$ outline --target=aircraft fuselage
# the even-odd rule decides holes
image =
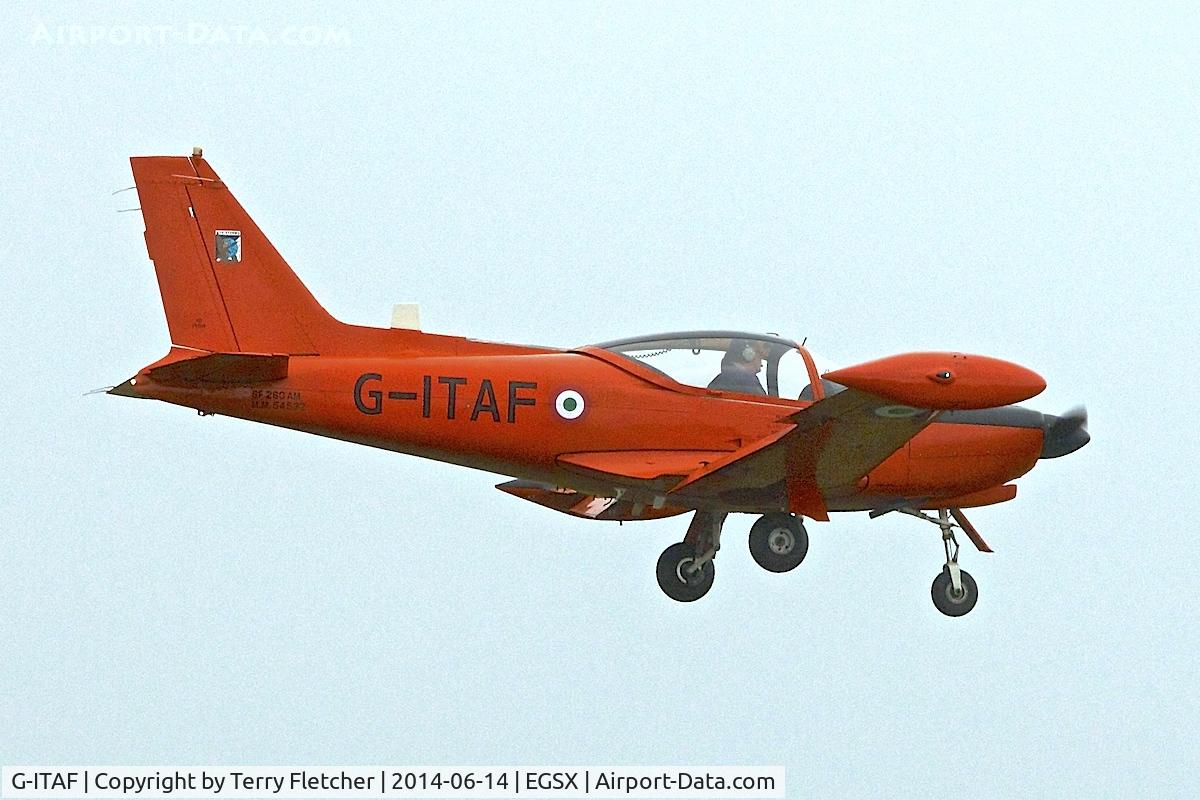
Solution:
[[[658,490],[563,463],[563,454],[614,451],[696,451],[723,454],[787,428],[781,418],[812,403],[773,397],[752,398],[700,391],[673,391],[637,373],[637,364],[623,370],[602,353],[584,351],[546,351],[517,355],[340,358],[291,356],[286,378],[258,386],[173,386],[156,383],[145,370],[128,393],[190,407],[203,412],[251,420],[556,486],[584,487],[596,493],[623,491],[652,503]],[[1010,499],[1012,493],[986,494],[1030,471],[1042,450],[1041,414],[985,415],[982,425],[965,412],[946,412],[953,422],[934,422],[847,491],[826,499],[830,511],[878,508],[896,498],[929,498],[922,506],[938,507],[951,498],[962,508]],[[743,500],[739,511],[763,513],[787,506],[781,486]],[[712,500],[683,493],[671,500],[689,508],[706,508]],[[570,392],[581,407],[565,410],[558,403]]]

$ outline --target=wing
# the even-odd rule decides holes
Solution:
[[[823,497],[854,489],[864,476],[928,425],[939,412],[905,406],[866,391],[847,389],[824,399],[784,419],[792,426],[725,456],[695,471],[671,490],[675,494],[702,494],[710,496],[765,489],[785,481],[789,509],[815,519],[828,519]]]

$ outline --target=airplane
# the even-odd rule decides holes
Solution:
[[[1019,479],[1041,460],[1072,454],[1089,441],[1084,408],[1055,417],[1016,404],[1040,394],[1047,383],[1030,369],[996,358],[952,352],[907,353],[822,372],[805,344],[772,334],[705,330],[640,336],[567,349],[499,343],[424,332],[406,311],[391,329],[340,323],[320,305],[196,148],[191,156],[132,157],[131,165],[170,336],[170,352],[108,392],[117,396],[154,399],[195,409],[202,415],[227,415],[509,476],[498,490],[581,519],[628,522],[692,514],[684,538],[664,549],[655,569],[660,588],[673,601],[695,602],[712,588],[724,522],[731,512],[758,515],[747,538],[752,559],[768,572],[787,573],[803,562],[810,543],[803,520],[828,521],[831,512],[905,513],[939,528],[946,560],[930,588],[936,610],[955,618],[970,612],[979,598],[975,580],[959,566],[959,530],[982,552],[993,552],[962,510],[1012,500]]]

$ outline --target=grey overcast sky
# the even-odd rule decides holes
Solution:
[[[0,763],[785,764],[792,797],[1194,797],[1200,784],[1195,425],[1200,183],[1200,14],[1193,3],[382,4],[346,10],[305,3],[6,5],[0,13],[0,320],[3,440],[0,509]],[[653,579],[658,552],[683,535],[683,518],[618,527],[568,518],[494,491],[498,477],[150,402],[81,394],[126,379],[169,345],[157,288],[132,194],[129,155],[186,154],[197,145],[316,295],[341,320],[386,326],[393,302],[420,301],[426,330],[561,347],[662,330],[733,327],[802,337],[837,365],[921,349],[955,349],[1007,358],[1040,371],[1050,388],[1029,404],[1052,413],[1086,402],[1095,441],[1072,457],[1041,464],[1021,481],[1018,500],[972,515],[997,553],[963,552],[982,594],[970,617],[945,619],[930,605],[929,583],[942,565],[937,530],[907,518],[844,515],[809,526],[813,546],[803,567],[781,577],[756,568],[744,547],[750,517],[732,518],[711,594],[691,606],[666,601]]]

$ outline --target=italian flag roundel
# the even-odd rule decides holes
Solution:
[[[572,390],[565,390],[558,394],[555,401],[555,409],[559,416],[565,419],[572,420],[578,418],[583,412],[585,408],[585,400],[579,392]]]

